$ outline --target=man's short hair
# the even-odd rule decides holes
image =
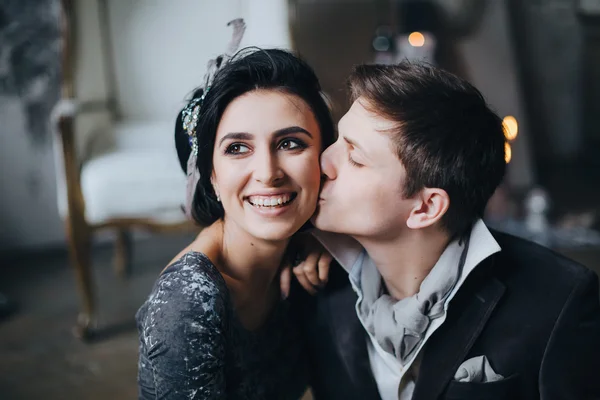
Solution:
[[[449,194],[450,206],[442,221],[444,227],[453,237],[467,235],[473,223],[483,216],[487,202],[503,179],[506,167],[505,158],[505,139],[502,121],[488,106],[481,93],[467,81],[431,65],[406,61],[395,65],[359,65],[354,68],[349,78],[349,85],[353,101],[359,98],[366,100],[364,107],[395,124],[389,131],[399,158],[406,170],[407,176],[404,191],[405,197],[410,198],[424,188],[441,188]]]

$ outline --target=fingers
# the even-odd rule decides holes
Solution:
[[[317,290],[323,287],[327,283],[331,263],[333,258],[314,238],[303,243],[302,247],[304,248],[302,252],[295,251],[296,255],[292,271],[303,288],[311,294],[316,294]],[[305,259],[302,261],[303,254],[307,254]],[[299,245],[296,242],[295,246]]]
[[[294,268],[293,271],[298,281],[306,291],[314,295],[318,289],[323,287],[327,283],[328,279],[330,265],[332,261],[332,257],[328,252],[324,251],[325,252],[313,252],[308,255],[307,258]]]
[[[314,286],[320,286],[321,283],[319,277],[319,265],[318,263],[321,256],[321,252],[311,252],[304,261],[304,262],[300,264],[305,275],[308,281]]]
[[[282,299],[286,299],[289,295],[291,282],[291,275],[292,269],[290,265],[285,265],[282,269],[280,273],[280,288]]]
[[[296,266],[293,270],[294,273],[298,281],[304,289],[312,295],[315,295],[317,292],[316,288],[312,285],[306,276],[306,275],[303,268],[304,263],[299,264],[301,265]]]
[[[325,251],[319,259],[318,264],[318,277],[320,282],[320,286],[324,286],[327,283],[328,279],[330,265],[333,259],[332,255],[329,252]]]

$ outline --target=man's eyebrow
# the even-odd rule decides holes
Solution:
[[[349,144],[360,149],[360,150],[364,151],[364,149],[357,143],[353,140],[347,137],[348,136],[343,136],[343,139]]]

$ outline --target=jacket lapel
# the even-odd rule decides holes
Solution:
[[[429,400],[438,398],[452,378],[480,334],[495,307],[505,291],[505,286],[495,277],[491,273],[494,256],[478,267],[480,274],[476,274],[469,284],[459,290],[456,298],[451,301],[447,318],[443,325],[432,336],[424,347],[423,359],[419,371],[419,375],[412,400]]]
[[[342,289],[332,293],[329,299],[330,325],[336,344],[338,353],[352,382],[355,386],[357,398],[379,399],[378,389],[371,370],[366,343],[367,335],[361,323],[356,314],[355,307],[357,296],[349,284]]]

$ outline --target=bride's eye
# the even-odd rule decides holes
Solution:
[[[230,145],[229,145],[224,153],[229,154],[242,154],[246,153],[250,150],[249,149],[246,145],[239,143],[234,143]]]
[[[301,141],[297,139],[285,139],[280,142],[280,143],[278,147],[279,149],[286,150],[295,150],[303,148],[306,148],[306,144],[305,144]]]

